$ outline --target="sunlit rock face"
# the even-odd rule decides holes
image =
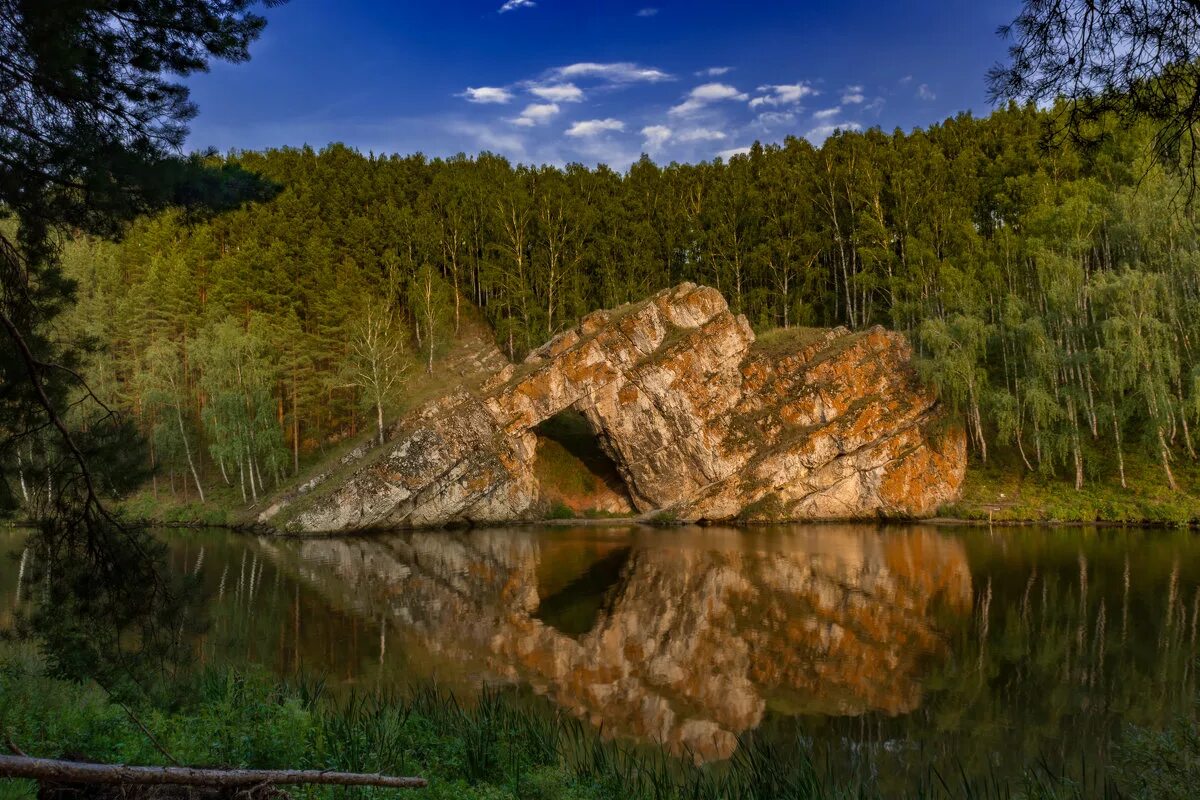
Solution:
[[[623,537],[590,541],[567,558],[542,539],[517,532],[415,533],[374,540],[315,540],[269,544],[279,558],[299,556],[305,579],[363,612],[393,621],[391,648],[426,654],[441,665],[432,668],[443,680],[464,676],[529,684],[570,712],[615,735],[662,743],[705,760],[730,756],[739,734],[757,726],[768,708],[787,714],[857,715],[872,711],[901,715],[921,704],[922,665],[946,649],[933,620],[937,613],[966,614],[972,608],[970,575],[960,542],[926,531],[877,534],[830,526],[746,544],[743,532],[691,528],[664,542],[662,533],[630,542]],[[574,577],[620,551],[620,567],[584,632],[566,633],[546,609],[561,594],[586,592]]]
[[[369,459],[323,499],[290,520],[290,529],[316,531],[518,521],[539,515],[539,490],[532,466],[538,443],[533,427],[568,408],[582,412],[621,475],[634,506],[640,511],[670,510],[683,520],[794,520],[924,516],[958,494],[965,471],[965,438],[961,430],[940,425],[936,397],[918,384],[910,364],[911,351],[904,337],[877,327],[864,332],[793,330],[759,344],[744,317],[732,313],[716,289],[683,283],[635,305],[594,313],[529,355],[524,364],[502,368],[477,392],[460,392],[427,405],[411,418],[381,454]]]

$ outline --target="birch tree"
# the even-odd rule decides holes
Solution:
[[[393,402],[407,370],[405,342],[393,311],[383,299],[368,301],[361,317],[354,327],[350,344],[349,383],[360,390],[362,403],[372,412],[375,419],[378,444],[383,445],[385,438],[384,416],[386,407]]]

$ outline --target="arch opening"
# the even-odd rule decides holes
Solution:
[[[560,518],[628,515],[635,510],[629,492],[615,463],[604,450],[599,439],[582,413],[573,409],[566,409],[535,426],[533,430],[538,440],[534,474],[538,481],[540,498],[550,517]]]

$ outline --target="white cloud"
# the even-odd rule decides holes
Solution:
[[[839,123],[820,125],[805,134],[805,138],[809,140],[812,144],[819,146],[831,135],[839,130],[844,131],[857,131],[861,130],[861,124],[854,122],[839,122]]]
[[[524,8],[532,8],[536,6],[535,0],[506,0],[497,12],[502,14],[508,12]]]
[[[526,106],[518,118],[511,120],[513,124],[524,127],[532,127],[539,124],[544,124],[560,112],[560,107],[555,103],[534,103]]]
[[[688,143],[722,141],[727,138],[725,133],[718,130],[702,128],[692,128],[677,132],[665,125],[646,126],[640,131],[645,139],[643,147],[649,152],[661,150],[668,142]]]
[[[651,67],[645,67],[629,62],[604,63],[588,62],[580,62],[550,70],[549,75],[553,80],[564,81],[573,78],[595,77],[614,83],[648,82],[653,83],[671,80],[672,76],[664,71]]]
[[[761,94],[750,101],[750,108],[756,108],[763,106],[795,106],[805,97],[818,95],[820,93],[809,84],[803,81],[795,84],[773,85],[761,86],[756,90]]]
[[[837,116],[841,113],[842,109],[839,105],[831,108],[823,109],[813,112],[812,117],[817,120],[823,120],[832,118]]]
[[[696,87],[690,91],[684,102],[671,108],[669,113],[676,115],[684,115],[693,113],[713,103],[728,100],[747,100],[747,95],[741,92],[734,87],[724,83],[708,83]]]
[[[644,18],[656,16],[659,12],[659,8],[648,7],[640,9],[636,12],[636,16]]]
[[[864,103],[865,98],[863,91],[863,87],[860,85],[845,86],[841,101],[845,105],[852,105]]]
[[[762,127],[778,127],[790,124],[796,120],[796,114],[789,112],[779,112],[772,111],[758,114],[757,121]]]
[[[698,77],[717,77],[726,74],[732,70],[732,67],[726,66],[716,66],[701,70],[695,73]]]
[[[898,82],[901,85],[907,85],[912,82],[913,76],[910,74],[899,79]]]
[[[536,84],[529,87],[529,92],[538,97],[551,102],[581,102],[584,98],[584,92],[573,83],[544,85]]]
[[[666,126],[660,125],[655,125],[642,128],[641,133],[645,138],[644,147],[647,151],[656,151],[662,148],[670,139],[672,135],[672,129]]]
[[[575,123],[566,131],[566,135],[579,138],[595,136],[605,132],[618,132],[623,131],[625,126],[622,121],[611,118],[580,121]]]
[[[716,130],[699,128],[684,131],[680,133],[676,137],[678,141],[683,142],[716,141],[724,140],[727,136],[724,132]]]
[[[483,104],[505,104],[509,102],[513,99],[513,95],[509,90],[499,87],[469,87],[460,96],[465,97],[469,102]]]
[[[748,146],[740,147],[723,150],[718,152],[717,156],[727,161],[735,156],[748,154],[752,148]]]
[[[917,90],[917,97],[922,100],[931,101],[936,99],[936,95],[927,84],[920,84]]]

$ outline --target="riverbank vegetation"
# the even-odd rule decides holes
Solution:
[[[1017,452],[1010,448],[997,450],[986,464],[974,463],[968,470],[961,499],[939,509],[939,516],[980,522],[1013,523],[1088,524],[1098,522],[1135,526],[1180,527],[1195,525],[1200,518],[1200,465],[1184,462],[1175,468],[1177,490],[1163,484],[1161,464],[1151,456],[1138,453],[1124,455],[1125,485],[1113,480],[1088,481],[1077,491],[1070,475],[1041,473],[1025,469]],[[1102,476],[1117,469],[1115,453],[1090,444],[1084,446],[1087,458]]]
[[[90,759],[113,763],[166,765],[171,757],[183,763],[259,768],[280,767],[423,775],[431,784],[411,796],[434,798],[536,798],[546,800],[713,798],[869,798],[882,796],[865,754],[859,779],[840,778],[814,759],[803,741],[784,744],[748,734],[730,762],[699,767],[655,747],[637,747],[602,739],[583,722],[551,713],[538,699],[498,690],[486,691],[476,703],[463,704],[433,686],[398,695],[332,695],[318,679],[280,682],[257,673],[207,671],[176,687],[176,700],[163,705],[120,706],[94,685],[69,683],[47,676],[33,651],[6,645],[0,651],[0,721],[5,736],[31,755]],[[1016,782],[931,773],[907,797],[1064,798],[1106,796],[1187,798],[1200,760],[1194,724],[1181,723],[1162,734],[1130,728],[1127,744],[1118,748],[1112,771],[1092,770],[1074,778],[1035,765]],[[295,797],[385,796],[384,790],[353,790],[305,787],[288,792]],[[0,798],[33,798],[37,786],[26,781],[0,781]]]

